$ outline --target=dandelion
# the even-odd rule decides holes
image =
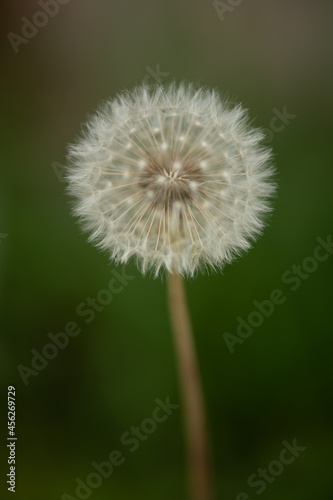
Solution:
[[[272,180],[271,151],[262,145],[263,134],[257,129],[250,127],[246,111],[239,105],[231,107],[215,90],[197,89],[189,84],[172,84],[168,88],[141,86],[105,102],[85,126],[82,137],[70,147],[68,177],[70,193],[75,197],[75,214],[80,218],[92,241],[109,253],[112,260],[123,264],[133,257],[142,272],[152,271],[156,277],[164,271],[168,274],[170,310],[179,362],[179,371],[184,401],[193,497],[198,500],[211,499],[212,491],[204,405],[190,323],[181,276],[193,276],[198,270],[208,268],[221,269],[236,256],[249,249],[251,242],[262,232],[265,214],[270,211],[269,198],[275,192]]]
[[[247,249],[263,227],[263,216],[269,209],[266,199],[273,191],[269,164],[270,151],[260,145],[263,135],[257,130],[249,128],[245,111],[240,105],[230,109],[215,92],[202,89],[196,90],[191,86],[173,84],[168,89],[139,87],[105,103],[86,126],[83,138],[70,148],[71,167],[69,173],[70,190],[77,200],[75,211],[91,234],[90,239],[108,252],[113,260],[124,263],[134,256],[143,272],[154,270],[155,276],[162,270],[183,275],[193,275],[198,269],[208,267],[221,268],[235,256]]]

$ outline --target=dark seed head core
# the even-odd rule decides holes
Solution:
[[[147,197],[154,207],[164,210],[170,210],[177,201],[179,208],[193,201],[201,193],[201,185],[203,181],[203,175],[202,171],[196,162],[186,159],[176,160],[168,155],[161,155],[158,159],[150,157],[146,159],[146,164],[140,176],[139,185],[144,191]]]

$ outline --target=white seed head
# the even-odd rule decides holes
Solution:
[[[162,268],[172,272],[192,275],[201,267],[221,268],[235,256],[250,247],[250,243],[262,230],[264,216],[270,209],[268,200],[276,188],[272,180],[271,151],[260,144],[264,136],[260,131],[249,126],[246,111],[239,105],[232,108],[216,92],[183,84],[171,84],[168,88],[139,86],[130,92],[125,92],[106,102],[86,125],[83,137],[69,148],[68,180],[70,193],[75,197],[75,214],[79,216],[90,233],[90,239],[109,252],[112,259],[124,263],[134,256],[143,273],[153,269],[156,276]]]

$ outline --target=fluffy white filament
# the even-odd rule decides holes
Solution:
[[[172,272],[192,275],[201,267],[221,268],[236,255],[250,247],[250,243],[263,228],[263,217],[269,209],[268,199],[274,190],[270,160],[270,150],[260,145],[264,134],[249,126],[246,111],[239,105],[233,108],[223,102],[217,92],[186,85],[171,84],[168,88],[140,86],[104,103],[97,113],[87,122],[82,138],[70,148],[68,177],[70,193],[76,198],[75,211],[91,234],[90,239],[109,252],[112,259],[124,263],[134,256],[143,273],[151,269],[157,275],[162,268]]]

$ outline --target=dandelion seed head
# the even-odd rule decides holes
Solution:
[[[275,186],[272,180],[271,151],[262,146],[263,133],[249,126],[246,111],[239,105],[231,108],[216,92],[183,84],[172,84],[167,88],[141,86],[107,101],[86,124],[81,138],[69,148],[68,182],[70,193],[75,197],[75,214],[80,217],[93,242],[108,252],[115,261],[125,263],[133,256],[143,272],[153,270],[156,276],[162,269],[184,275],[192,275],[201,267],[221,268],[234,257],[250,247],[251,242],[261,232],[265,214],[270,211],[269,197],[274,193]]]

